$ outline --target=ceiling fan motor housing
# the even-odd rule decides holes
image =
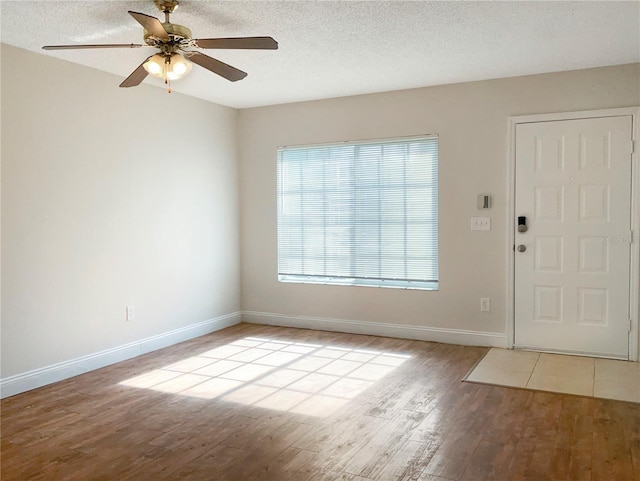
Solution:
[[[170,37],[172,43],[184,44],[181,46],[187,46],[191,41],[192,33],[190,29],[181,25],[166,22],[161,24]],[[164,42],[145,29],[144,32],[144,40],[147,45],[156,46]]]

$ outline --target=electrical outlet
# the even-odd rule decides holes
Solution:
[[[481,298],[480,301],[480,311],[483,312],[489,312],[491,309],[491,303],[490,298]]]
[[[133,306],[126,306],[126,319],[127,321],[131,321],[135,319],[135,307]]]

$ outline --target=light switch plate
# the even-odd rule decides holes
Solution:
[[[470,226],[471,230],[484,231],[491,231],[491,217],[472,217]]]

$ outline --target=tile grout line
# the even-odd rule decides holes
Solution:
[[[528,379],[525,385],[526,388],[529,388],[529,384],[540,359],[541,353],[538,352],[537,355],[536,361],[532,369]]]

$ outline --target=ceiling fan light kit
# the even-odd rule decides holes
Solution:
[[[192,63],[188,61],[179,53],[176,53],[170,56],[165,56],[158,54],[151,56],[143,65],[144,69],[151,75],[155,77],[162,78],[166,81],[178,80],[186,75],[191,71]]]
[[[178,8],[179,0],[154,0],[155,5],[165,16],[165,22],[161,23],[157,18],[141,13],[129,11],[128,13],[144,28],[143,38],[146,45],[136,44],[64,45],[43,46],[45,50],[92,49],[101,48],[136,48],[148,46],[158,49],[157,53],[148,57],[121,83],[119,87],[132,87],[138,85],[149,75],[163,79],[168,86],[168,92],[171,93],[170,82],[182,78],[191,71],[192,62],[233,82],[240,80],[248,75],[240,70],[194,49],[249,49],[274,50],[278,48],[278,44],[272,37],[249,37],[227,38],[193,39],[190,28],[170,22],[170,15]]]

